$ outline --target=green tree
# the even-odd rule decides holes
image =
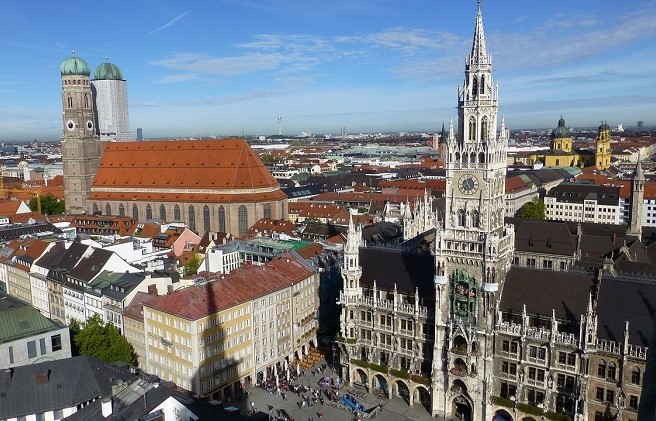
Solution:
[[[76,334],[71,330],[74,335],[73,341],[78,350],[80,355],[89,355],[110,363],[121,361],[133,365],[138,365],[136,354],[132,346],[113,324],[109,323],[104,324],[99,315],[94,315],[87,320],[84,327]]]
[[[65,203],[63,199],[59,199],[50,193],[40,198],[41,204],[41,213],[45,215],[57,215],[65,213]],[[32,211],[37,212],[38,210],[38,200],[36,196],[29,201],[29,207]]]
[[[189,259],[183,266],[184,270],[184,274],[185,276],[190,275],[196,275],[201,264],[201,261],[198,255],[199,254],[194,254],[194,256]]]
[[[544,220],[546,219],[545,210],[545,205],[543,201],[538,198],[535,198],[530,202],[525,203],[519,211],[517,215],[521,218],[528,219]]]

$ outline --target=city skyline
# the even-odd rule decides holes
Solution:
[[[127,82],[131,130],[142,127],[145,137],[193,137],[219,135],[269,135],[278,133],[278,114],[282,116],[282,133],[292,135],[304,132],[327,134],[391,131],[438,131],[456,112],[456,86],[462,83],[461,69],[470,49],[476,8],[475,0],[439,2],[420,0],[400,5],[384,0],[318,2],[224,0],[217,2],[202,1],[189,4],[170,2],[118,2],[111,6],[70,1],[64,8],[55,3],[39,3],[40,13],[32,13],[33,4],[8,2],[1,5],[0,56],[6,65],[0,73],[0,140],[57,140],[62,134],[59,64],[74,51],[94,69],[107,59],[120,67]],[[483,1],[485,36],[499,85],[501,112],[510,128],[555,127],[562,113],[569,127],[594,126],[602,119],[613,125],[634,126],[639,119],[652,126],[656,100],[653,54],[656,24],[651,18],[656,9],[656,1],[631,1],[629,7],[612,1],[570,2],[563,0],[541,3],[511,0],[502,2]]]

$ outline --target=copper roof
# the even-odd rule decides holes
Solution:
[[[131,200],[217,202],[272,200],[284,198],[277,182],[244,140],[240,139],[228,139],[224,140],[208,140],[113,142],[107,146],[95,179],[90,199],[101,200]]]

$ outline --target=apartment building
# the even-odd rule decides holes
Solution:
[[[262,266],[246,265],[216,279],[202,281],[194,285],[148,301],[143,303],[144,315],[146,370],[201,395],[221,399],[236,395],[242,387],[255,381],[256,369],[264,369],[285,359],[291,362],[294,356],[301,357],[307,353],[310,344],[316,345],[318,274],[302,262],[290,257],[279,257]]]
[[[620,186],[607,186],[579,183],[563,183],[552,189],[544,198],[546,218],[550,220],[586,222],[609,224],[622,224],[624,210],[623,205],[620,201]]]

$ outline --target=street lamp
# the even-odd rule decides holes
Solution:
[[[516,397],[515,395],[511,395],[509,399],[512,401],[513,405],[512,409],[513,411],[513,420],[517,418],[516,411],[517,413],[516,404]]]

